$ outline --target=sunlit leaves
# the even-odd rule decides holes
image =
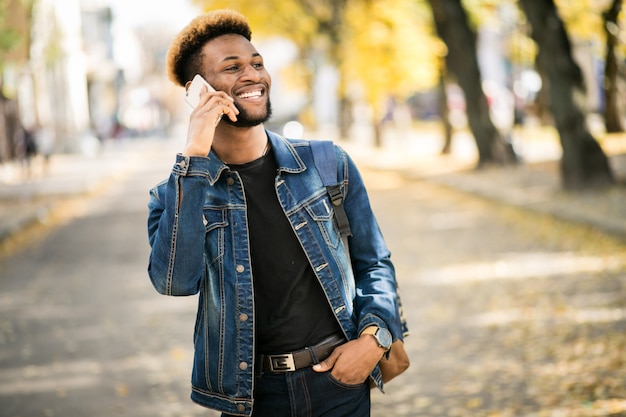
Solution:
[[[423,5],[417,2],[408,0],[396,0],[394,1],[380,1],[368,3],[354,2],[347,10],[348,19],[351,23],[348,41],[343,51],[346,58],[342,69],[349,79],[362,81],[369,103],[375,104],[386,95],[393,95],[399,98],[405,98],[417,90],[434,86],[438,76],[436,52],[439,44],[431,35],[430,11]]]
[[[255,35],[268,36],[283,36],[293,41],[301,47],[311,43],[318,33],[318,17],[311,13],[307,13],[301,1],[295,0],[269,0],[265,1],[251,0],[193,0],[195,4],[199,5],[206,11],[223,8],[234,9],[244,14],[249,20],[253,33],[253,39]]]
[[[528,36],[529,31],[524,14],[520,11],[516,0],[462,0],[471,22],[477,27],[484,25],[507,25],[506,29],[509,34],[509,43],[508,52],[512,61],[516,63],[528,64],[533,62],[536,48]],[[610,6],[613,0],[555,0],[559,16],[563,21],[569,36],[573,44],[582,43],[588,43],[595,48],[597,54],[603,57],[605,44],[604,24],[602,15]],[[620,39],[618,47],[622,54],[626,54],[626,13],[622,12],[619,18],[619,24],[612,29],[619,33]]]
[[[8,61],[20,61],[25,59],[27,55],[27,37],[25,33],[27,25],[30,1],[8,0],[0,0],[0,67],[6,65]]]
[[[571,35],[580,39],[588,39],[603,36],[602,24],[602,12],[609,7],[611,1],[601,0],[579,0],[575,1],[561,0],[555,0],[559,13]]]
[[[375,107],[391,95],[404,99],[419,89],[428,88],[436,84],[438,74],[437,63],[438,41],[432,36],[430,11],[424,2],[412,0],[347,1],[341,13],[339,26],[331,30],[333,15],[342,4],[331,1],[295,0],[273,0],[262,2],[251,0],[216,1],[196,0],[197,4],[209,9],[228,7],[238,10],[249,18],[254,33],[286,37],[296,43],[301,50],[303,59],[313,50],[323,50],[328,60],[339,68],[341,75],[340,93],[344,95],[349,90],[363,92],[362,97]],[[298,65],[301,69],[307,65]]]
[[[419,0],[344,0],[339,2],[330,0],[193,0],[205,9],[228,8],[239,10],[250,19],[254,39],[265,36],[283,36],[294,42],[300,50],[303,61],[294,65],[298,70],[290,73],[290,77],[311,77],[317,69],[310,64],[311,53],[322,51],[330,63],[337,66],[341,73],[340,94],[356,91],[375,108],[390,96],[403,99],[415,92],[435,86],[437,82],[439,59],[444,53],[441,42],[433,36],[431,12],[426,2]],[[529,27],[515,0],[462,0],[474,29],[490,24],[506,36],[506,47],[503,51],[512,63],[524,66],[533,66],[537,47],[529,37]],[[558,10],[573,40],[591,42],[600,54],[604,45],[602,14],[610,5],[610,0],[555,0]],[[626,14],[622,12],[617,30],[625,26]],[[620,42],[623,49],[626,42]]]

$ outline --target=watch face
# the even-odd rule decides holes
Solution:
[[[381,328],[379,328],[375,335],[377,340],[381,347],[382,347],[388,350],[391,346],[392,342],[392,337],[390,333],[387,329]]]

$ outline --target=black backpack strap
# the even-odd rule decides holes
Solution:
[[[346,238],[352,235],[348,219],[343,206],[343,195],[341,189],[341,185],[338,181],[337,174],[337,161],[333,141],[328,141],[312,140],[310,143],[315,165],[325,186],[334,209],[336,221],[342,238]],[[346,251],[348,247],[346,243]]]
[[[347,237],[352,235],[348,219],[343,206],[343,197],[337,175],[337,161],[333,141],[328,141],[312,140],[310,143],[315,165],[324,185],[326,188],[334,208],[335,216],[341,235],[344,247],[350,260],[350,254]],[[399,311],[399,316],[402,328],[403,338],[409,334],[403,307],[400,299],[399,290],[396,283],[397,300]]]

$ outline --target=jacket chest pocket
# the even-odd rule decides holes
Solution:
[[[317,225],[325,240],[331,247],[337,247],[337,245],[340,240],[339,233],[334,220],[334,214],[330,200],[325,194],[319,198],[305,205],[305,209],[308,214]]]
[[[229,225],[228,221],[227,210],[224,208],[205,208],[203,210],[203,221],[205,228],[205,244],[207,252],[210,256],[212,262],[223,257],[225,245],[225,228]]]

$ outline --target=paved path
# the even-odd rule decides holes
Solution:
[[[377,178],[372,198],[392,250],[412,332],[406,341],[413,364],[408,372],[389,384],[386,395],[375,394],[374,416],[449,417],[457,416],[478,417],[514,416],[518,417],[561,416],[626,416],[625,362],[626,286],[626,248],[597,232],[509,208],[425,182],[406,182],[391,174],[380,173],[369,173]]]
[[[22,417],[49,416],[76,417],[147,416],[178,416],[207,415],[189,402],[190,345],[196,302],[194,298],[168,298],[158,295],[152,288],[145,271],[148,251],[146,232],[147,189],[167,174],[173,153],[158,152],[166,143],[155,142],[153,151],[141,155],[133,148],[133,164],[121,181],[100,188],[100,192],[72,202],[69,213],[64,213],[62,224],[32,246],[2,263],[0,276],[0,416]]]
[[[388,385],[387,394],[373,393],[373,416],[422,416],[515,417],[615,415],[626,414],[626,348],[626,248],[602,233],[498,205],[429,181],[412,181],[395,172],[367,169],[365,158],[363,172],[370,189],[371,199],[393,253],[412,334],[406,341],[413,363],[409,371]],[[145,229],[147,189],[168,174],[175,146],[157,141],[153,147],[136,147],[119,159],[126,161],[115,181],[64,207],[57,226],[48,230],[45,236],[0,263],[0,417],[218,416],[191,403],[188,397],[195,298],[167,298],[154,293],[145,272],[148,249]]]

